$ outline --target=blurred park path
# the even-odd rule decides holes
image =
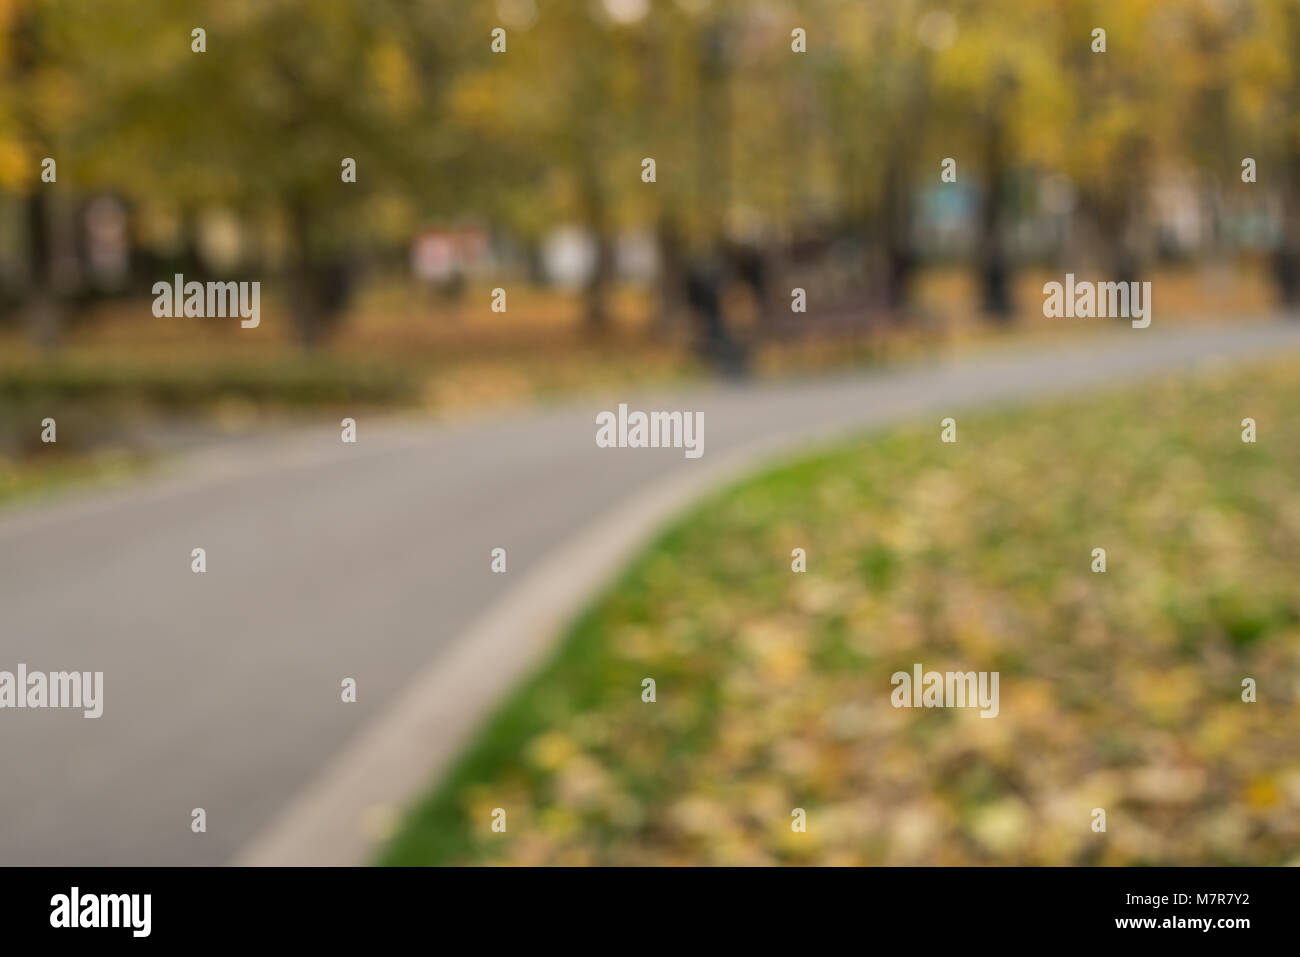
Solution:
[[[335,423],[195,453],[179,473],[0,516],[0,669],[104,671],[103,717],[87,722],[78,711],[13,710],[0,721],[0,864],[214,864],[235,858],[262,862],[357,863],[365,860],[380,830],[368,831],[367,808],[401,806],[453,754],[487,708],[544,651],[555,621],[569,614],[617,569],[608,559],[627,553],[681,502],[731,473],[728,468],[848,430],[926,414],[938,419],[981,403],[1071,393],[1214,362],[1300,349],[1300,322],[1114,331],[1084,342],[1016,348],[895,369],[793,382],[705,386],[671,393],[618,396],[633,408],[703,412],[704,457],[686,460],[680,449],[609,450],[595,446],[595,414],[612,405],[592,399],[455,426],[359,421],[357,446],[341,444]],[[490,572],[490,551],[508,549],[508,573]],[[207,832],[191,833],[191,808],[206,809]],[[357,703],[340,702],[340,681],[356,679]],[[194,547],[207,550],[207,573],[189,570]],[[1235,410],[1225,410],[1227,432],[1237,429]]]

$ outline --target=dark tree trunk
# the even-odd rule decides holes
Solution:
[[[581,193],[586,223],[596,247],[594,268],[584,288],[584,327],[589,334],[600,335],[608,331],[610,324],[610,317],[607,298],[609,285],[614,275],[614,254],[605,193],[600,178],[600,173],[592,161],[595,151],[590,147],[583,150],[584,159],[578,170],[581,181]]]
[[[29,294],[24,317],[28,335],[44,352],[56,349],[62,337],[64,322],[63,309],[55,290],[50,224],[51,206],[48,195],[38,184],[27,199],[25,205],[29,271]]]
[[[1282,235],[1273,256],[1273,274],[1277,287],[1279,302],[1288,311],[1300,310],[1300,190],[1296,186],[1296,174],[1300,169],[1300,156],[1296,156],[1288,164],[1291,174],[1283,188],[1283,212]]]
[[[657,232],[659,255],[659,302],[654,324],[654,332],[661,337],[669,334],[675,324],[676,316],[683,306],[684,298],[684,269],[682,243],[676,223],[670,215],[665,215],[660,220]]]
[[[1010,272],[1005,246],[1003,200],[1005,170],[1001,163],[1000,150],[991,150],[988,178],[981,217],[981,236],[979,260],[982,311],[999,322],[1009,321],[1015,312],[1010,291]]]
[[[915,259],[911,247],[911,196],[908,178],[899,167],[899,158],[890,158],[885,175],[884,211],[882,217],[885,270],[884,301],[890,311],[900,311],[908,302]]]
[[[999,81],[992,97],[985,123],[984,141],[986,184],[980,218],[980,243],[979,262],[982,311],[997,322],[1008,322],[1015,313],[1011,293],[1011,272],[1007,248],[1005,205],[1008,175],[1006,116],[1010,94],[1014,88],[1014,79],[1005,75]]]
[[[585,289],[585,325],[592,334],[604,334],[609,330],[611,323],[608,302],[608,290],[614,274],[614,252],[613,243],[602,227],[595,234],[596,250],[596,260],[594,269]]]
[[[1274,280],[1277,286],[1279,302],[1287,310],[1297,310],[1300,306],[1300,245],[1285,239],[1275,252],[1272,263]]]
[[[49,351],[57,347],[63,332],[63,310],[55,288],[50,224],[52,211],[48,190],[52,185],[37,180],[25,202],[25,226],[28,256],[28,294],[24,312],[24,321],[29,334],[42,350]],[[33,8],[21,6],[12,23],[11,52],[14,72],[21,85],[33,75],[44,58],[44,39]],[[41,149],[46,139],[38,110],[20,96],[20,124],[26,136]]]
[[[290,208],[297,256],[289,274],[290,312],[297,339],[304,349],[314,349],[323,343],[336,326],[350,299],[353,285],[350,265],[344,257],[323,257],[313,248],[311,236],[312,219],[308,202],[296,201]]]

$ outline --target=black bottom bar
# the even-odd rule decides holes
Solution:
[[[317,942],[328,945],[412,937],[459,950],[465,937],[491,945],[516,936],[531,942],[662,944],[691,940],[826,941],[833,933],[864,941],[914,939],[1025,942],[1128,938],[1148,944],[1200,940],[1221,947],[1293,934],[1300,872],[1294,869],[1173,868],[811,869],[357,869],[13,868],[0,871],[0,919],[6,944],[39,939],[95,946],[104,943]]]

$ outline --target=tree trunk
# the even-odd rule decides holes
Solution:
[[[985,123],[984,141],[986,185],[980,219],[980,244],[979,261],[982,311],[999,323],[1009,322],[1015,313],[1010,288],[1010,267],[1007,251],[1005,206],[1008,171],[1005,115],[1010,94],[1014,87],[1014,81],[1008,74],[1001,77],[993,93]]]
[[[1280,304],[1289,311],[1300,309],[1300,192],[1295,185],[1295,172],[1300,169],[1300,155],[1287,164],[1291,172],[1283,188],[1283,212],[1282,235],[1273,257],[1273,274],[1277,287]]]
[[[981,215],[981,235],[979,260],[982,307],[984,313],[999,322],[1008,322],[1015,312],[1010,292],[1010,273],[1005,247],[1003,200],[1005,173],[1000,150],[996,146],[990,149],[989,164],[986,174],[988,178]]]
[[[63,333],[63,308],[54,289],[54,268],[50,226],[51,206],[45,182],[36,182],[25,202],[25,225],[27,236],[29,290],[24,313],[24,323],[29,335],[44,352],[56,349]],[[12,62],[19,89],[23,90],[42,62],[45,53],[43,36],[34,11],[30,6],[20,6],[12,22],[11,47]],[[41,115],[28,98],[19,97],[19,122],[23,134],[41,149],[46,140],[41,122]]]
[[[347,260],[341,257],[321,257],[313,247],[311,241],[312,219],[308,202],[295,200],[290,210],[295,242],[296,259],[290,270],[289,285],[291,299],[290,312],[297,339],[304,349],[311,350],[321,345],[337,324],[351,297],[352,277]]]
[[[675,220],[668,214],[660,218],[657,231],[659,258],[659,300],[653,328],[656,337],[663,338],[670,334],[676,322],[677,315],[683,306],[684,298],[684,267],[681,240]]]
[[[25,202],[26,224],[29,263],[29,296],[23,316],[29,337],[44,351],[54,351],[62,338],[64,322],[63,309],[54,289],[54,274],[50,230],[50,204],[48,195],[38,184]]]
[[[588,332],[599,335],[609,331],[610,319],[607,298],[608,288],[614,273],[614,252],[607,215],[606,203],[598,172],[588,164],[582,169],[583,193],[587,223],[596,246],[596,259],[592,273],[585,286],[585,327]]]
[[[885,190],[882,220],[885,263],[885,304],[891,312],[900,310],[908,303],[915,260],[911,248],[911,192],[907,177],[900,168],[901,159],[894,155],[888,162],[884,183]]]

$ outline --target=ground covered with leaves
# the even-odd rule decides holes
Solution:
[[[1140,390],[958,416],[958,443],[941,444],[937,420],[871,436],[744,482],[704,502],[659,538],[575,625],[548,664],[504,705],[437,790],[411,814],[382,857],[386,863],[1239,864],[1300,863],[1300,365],[1291,359],[1243,370],[1174,377]],[[928,670],[1000,672],[1000,714],[987,720],[975,709],[894,709],[889,676],[916,663]],[[791,572],[793,548],[807,550],[807,573]],[[1245,416],[1257,422],[1257,443],[1240,440]],[[1242,679],[1258,682],[1257,702],[1242,702]],[[807,833],[790,828],[795,807],[807,810]],[[1090,570],[1097,546],[1107,549],[1107,572]],[[507,812],[506,833],[490,829],[494,807]],[[645,677],[656,679],[656,702],[641,700]],[[1106,811],[1106,832],[1093,831],[1094,808]]]

